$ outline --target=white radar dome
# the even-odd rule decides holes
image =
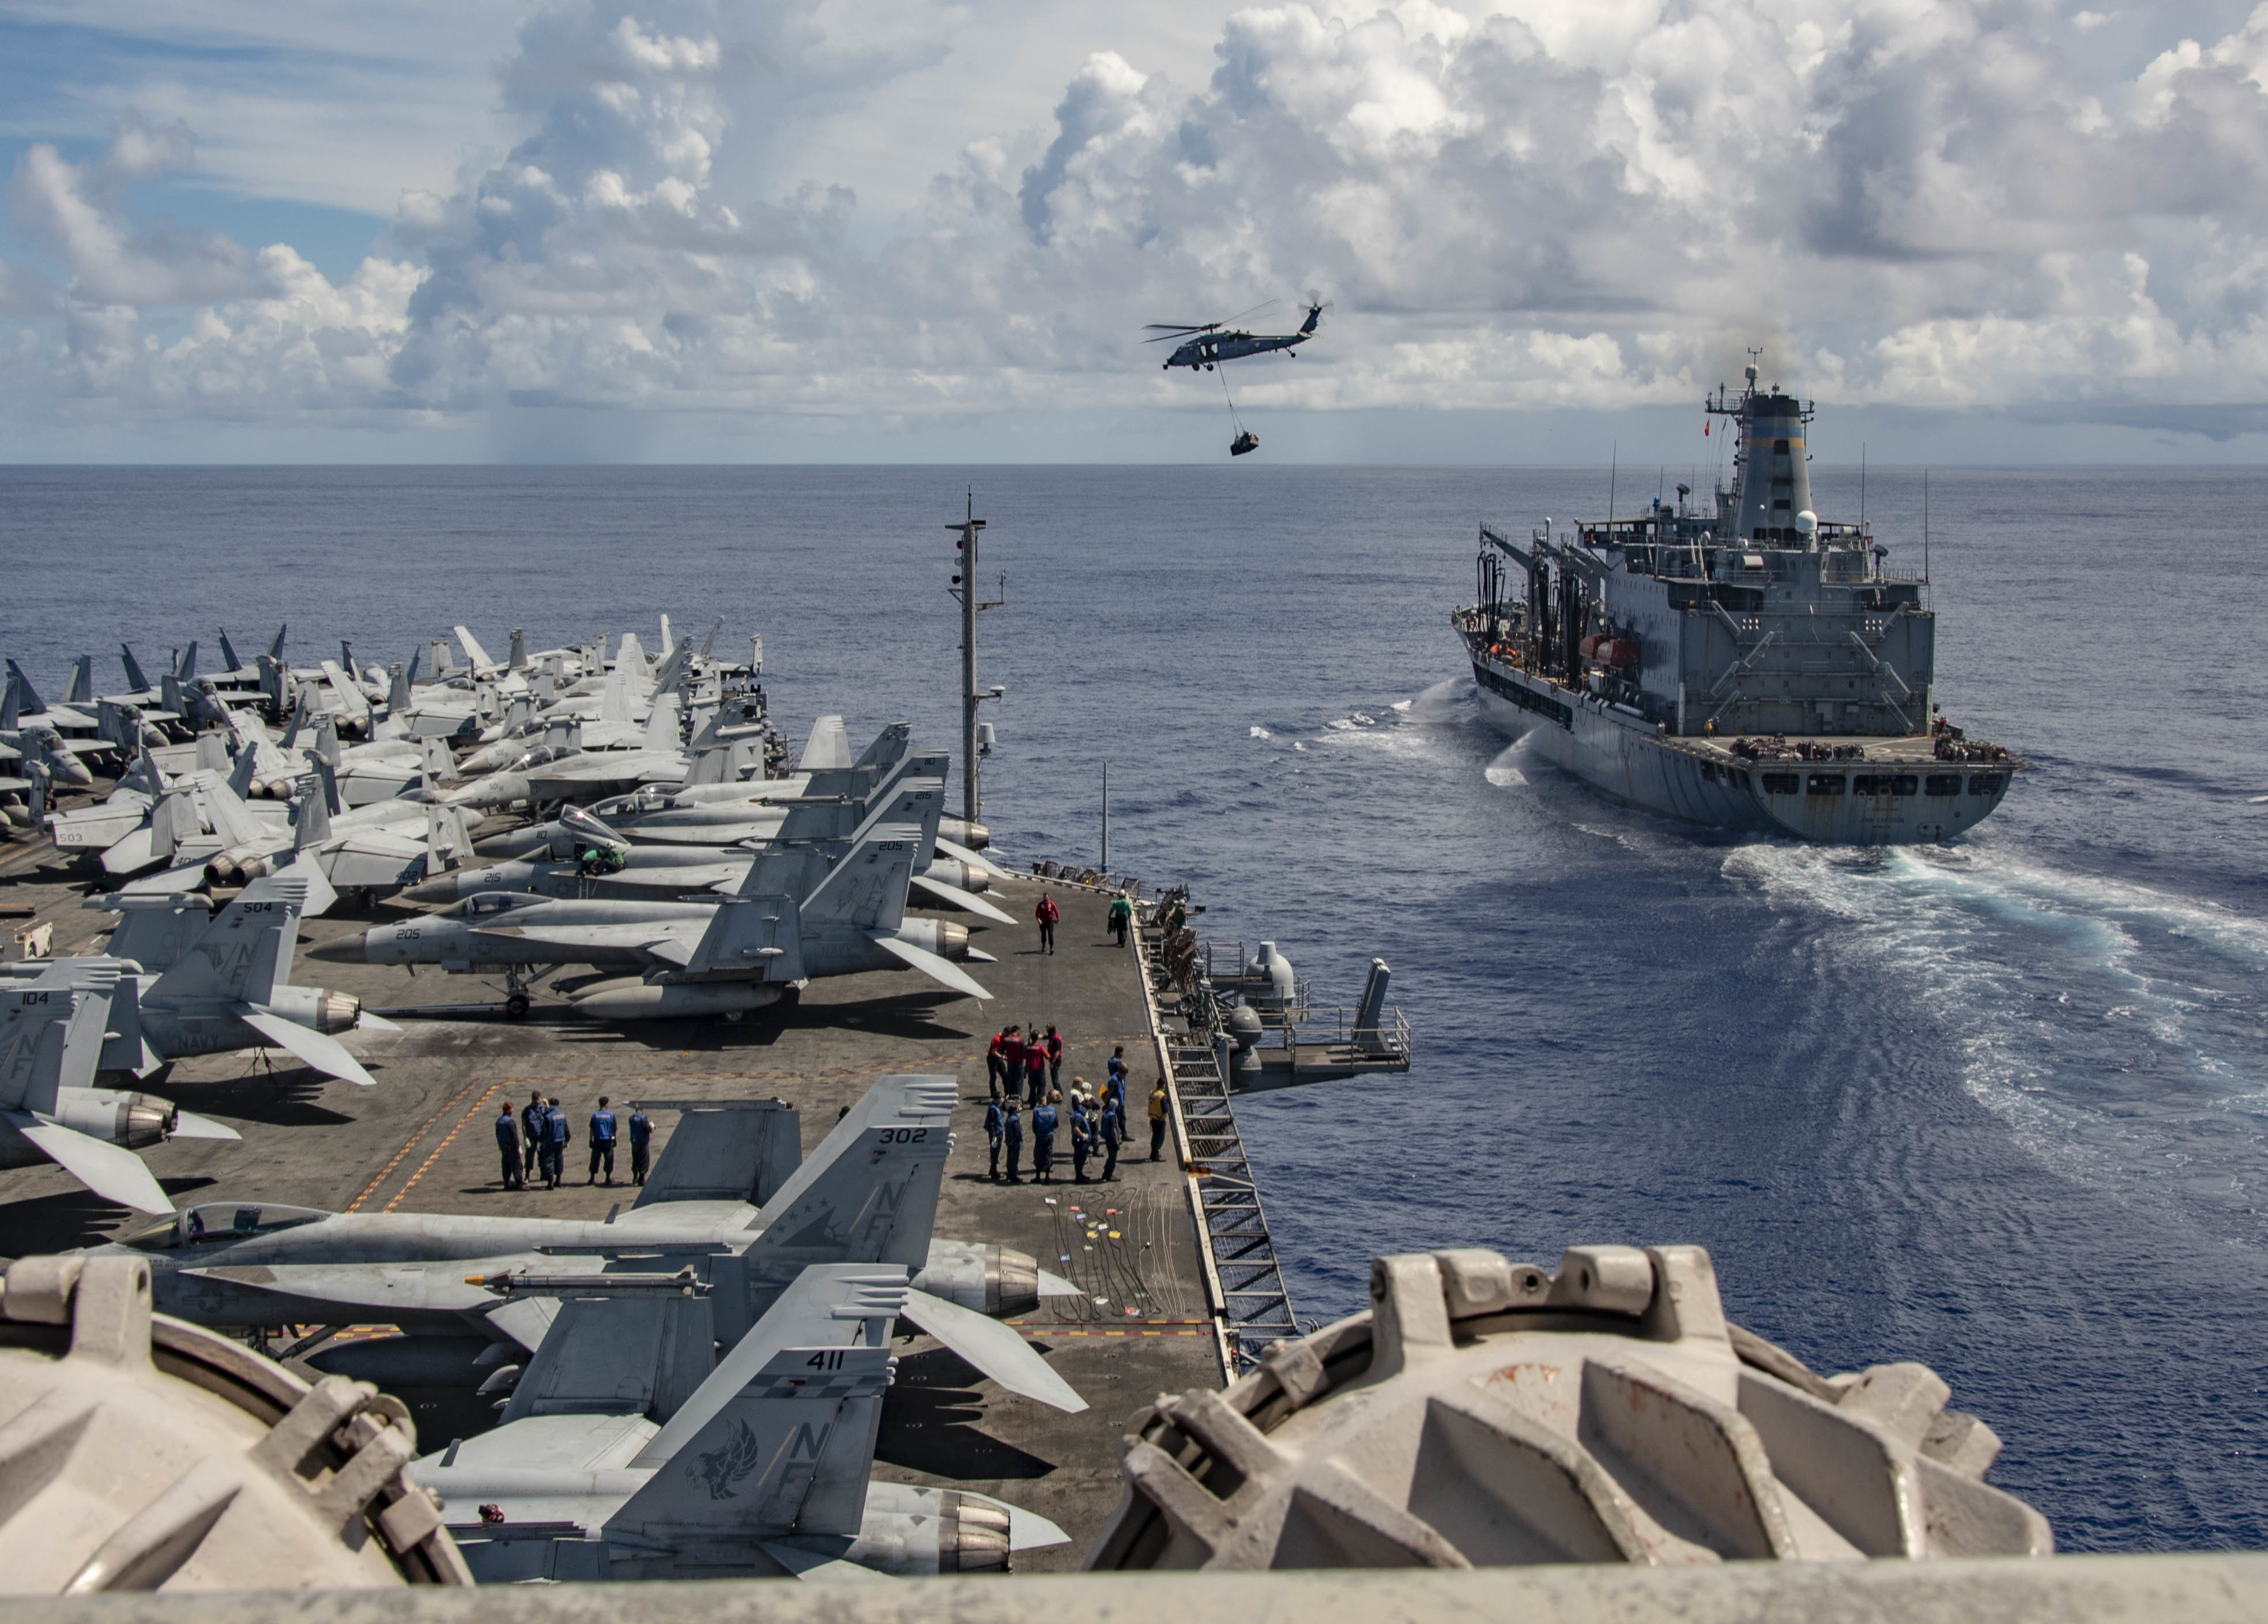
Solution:
[[[1794,527],[1800,534],[1808,537],[1815,533],[1818,524],[1817,515],[1813,511],[1807,509],[1797,513],[1794,519]]]

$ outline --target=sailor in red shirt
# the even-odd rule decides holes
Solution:
[[[1005,1078],[1005,1047],[1010,1028],[1003,1027],[990,1041],[987,1053],[988,1077],[991,1099],[998,1100],[1003,1097]]]
[[[1020,1026],[1011,1025],[1001,1040],[1005,1091],[1009,1098],[1015,1098],[1021,1090],[1026,1054]]]
[[[1056,925],[1060,917],[1060,910],[1050,892],[1043,893],[1035,909],[1035,915],[1039,927],[1042,951],[1049,954],[1054,954]]]

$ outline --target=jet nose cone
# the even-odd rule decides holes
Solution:
[[[407,888],[399,894],[402,900],[418,904],[438,904],[458,900],[458,877],[452,873],[426,880]]]
[[[365,933],[352,933],[313,945],[308,952],[313,958],[324,961],[348,964],[366,963]]]

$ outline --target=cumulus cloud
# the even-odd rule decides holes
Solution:
[[[194,165],[195,139],[185,123],[154,126],[131,116],[117,123],[107,148],[99,158],[83,164],[69,163],[48,143],[34,143],[21,158],[11,185],[11,217],[19,228],[54,245],[70,271],[72,294],[93,301],[134,305],[180,304],[253,291],[261,285],[255,265],[241,248],[223,233],[174,230],[133,231],[120,210],[121,195],[132,184]]]
[[[784,177],[770,162],[816,120],[880,101],[948,50],[953,13],[913,4],[875,30],[818,3],[733,9],[695,0],[563,0],[531,16],[497,81],[516,140],[450,189],[405,195],[388,251],[337,287],[281,245],[250,254],[220,236],[132,230],[123,201],[133,184],[192,161],[187,128],[123,122],[103,157],[77,165],[34,146],[14,177],[14,217],[56,249],[70,286],[0,265],[0,309],[22,323],[11,360],[49,393],[141,412],[315,410],[422,420],[510,403],[845,415],[1138,405],[1186,397],[1135,342],[1144,320],[1198,320],[1319,288],[1337,302],[1326,337],[1300,364],[1254,364],[1240,376],[1260,396],[1304,407],[1623,405],[1691,400],[1758,341],[1793,381],[1827,400],[2010,408],[2176,428],[2250,421],[2191,408],[2257,400],[2268,353],[2268,5],[2219,39],[2169,38],[2130,79],[2079,79],[2057,41],[2100,25],[2036,0],[1639,0],[1615,8],[1516,0],[1484,15],[1411,0],[1339,15],[1309,3],[1256,6],[1226,19],[1209,73],[1176,79],[1100,41],[1065,85],[1050,125],[904,155],[934,177],[919,206],[878,218],[821,176]],[[191,305],[195,318],[162,343],[141,330],[149,309]]]

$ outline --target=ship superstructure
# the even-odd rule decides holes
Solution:
[[[1997,805],[2023,761],[1994,745],[1969,740],[1939,714],[1933,700],[1935,622],[1923,577],[1889,572],[1867,525],[1822,522],[1812,509],[1806,440],[1814,409],[1776,386],[1760,387],[1754,364],[1737,398],[1720,388],[1705,407],[1738,433],[1733,484],[1704,505],[1683,485],[1634,518],[1590,522],[1555,532],[1549,519],[1522,540],[1489,523],[1480,528],[1477,603],[1455,613],[1489,721],[1512,738],[1532,734],[1547,758],[1605,792],[1655,812],[1711,825],[1833,843],[1879,844],[1942,840],[1974,826]]]

